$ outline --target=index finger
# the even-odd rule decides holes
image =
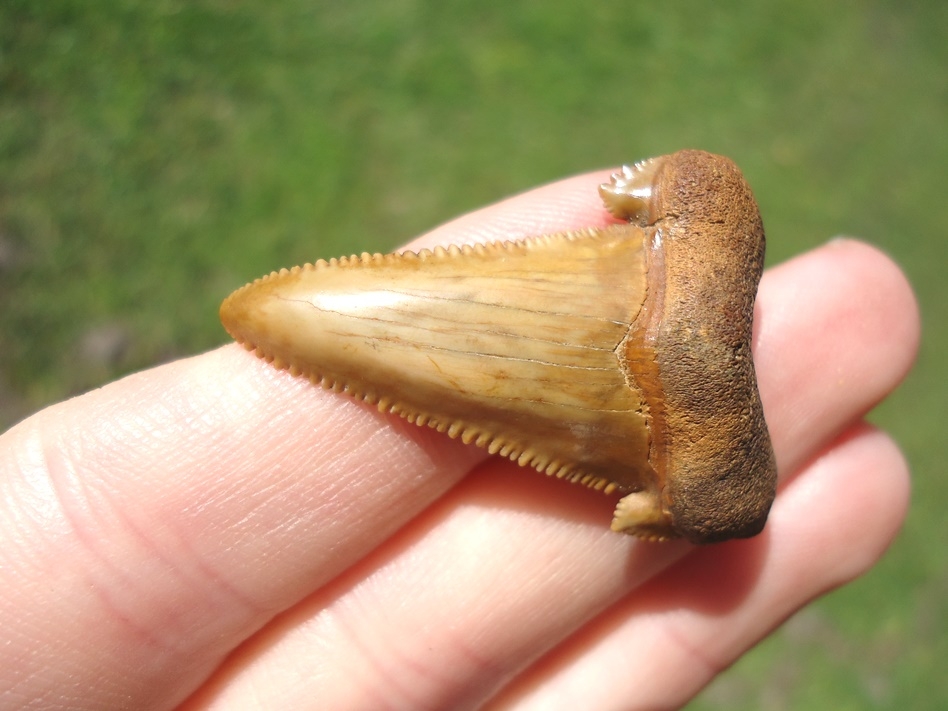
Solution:
[[[481,451],[326,392],[271,368],[234,344],[215,351],[140,373],[37,414],[0,437],[0,535],[6,591],[0,602],[0,619],[12,644],[4,646],[0,665],[9,686],[28,699],[68,682],[89,695],[93,706],[114,694],[169,704],[181,699],[205,677],[232,648],[272,618],[358,560],[452,486],[487,455]],[[434,231],[418,244],[509,238],[606,222],[594,190],[605,174],[590,174],[535,190]]]

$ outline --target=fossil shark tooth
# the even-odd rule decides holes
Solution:
[[[763,526],[775,493],[775,461],[757,389],[750,347],[754,299],[763,264],[764,236],[757,205],[739,170],[726,158],[696,151],[684,151],[626,167],[599,190],[609,211],[630,223],[504,242],[382,255],[361,254],[274,272],[234,292],[221,306],[221,319],[232,337],[276,366],[399,415],[560,478],[623,495],[616,509],[612,529],[655,539],[679,536],[700,544],[756,534]]]

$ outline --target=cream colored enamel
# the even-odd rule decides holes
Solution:
[[[649,439],[643,395],[621,370],[616,353],[645,297],[646,271],[641,227],[621,224],[605,229],[541,237],[518,242],[424,252],[334,260],[269,276],[235,293],[222,308],[226,327],[238,339],[279,364],[419,422],[433,426],[550,473],[573,478],[590,477],[589,485],[630,490],[654,484],[648,462]]]

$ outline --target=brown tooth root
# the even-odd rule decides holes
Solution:
[[[763,264],[764,235],[755,200],[736,167],[728,159],[697,151],[684,151],[627,167],[599,190],[609,211],[634,223],[492,244],[336,259],[276,272],[234,292],[221,306],[221,319],[231,336],[274,364],[329,387],[547,473],[599,489],[627,494],[617,506],[612,528],[654,539],[683,536],[697,544],[753,535],[762,529],[775,492],[775,462],[758,394],[750,347],[754,299]]]

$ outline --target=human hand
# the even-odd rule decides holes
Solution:
[[[698,549],[682,543],[651,544],[608,530],[614,497],[562,483],[276,371],[235,345],[143,372],[41,412],[0,437],[0,704],[7,708],[527,708],[667,708],[681,705],[797,608],[870,568],[896,534],[908,502],[907,466],[890,438],[862,422],[866,412],[896,386],[911,365],[920,333],[912,291],[891,260],[854,241],[835,241],[766,272],[759,291],[754,353],[760,389],[781,473],[781,488],[763,535]],[[556,183],[459,219],[411,245],[502,239],[605,223],[595,190],[602,173]]]

